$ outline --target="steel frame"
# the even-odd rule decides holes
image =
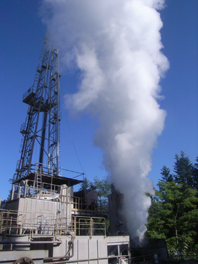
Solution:
[[[38,65],[33,85],[23,96],[23,102],[29,105],[25,122],[21,127],[20,131],[22,135],[21,148],[20,150],[21,154],[20,160],[17,162],[17,166],[13,181],[15,181],[26,176],[32,171],[35,166],[35,162],[39,162],[41,171],[43,162],[48,165],[48,174],[52,176],[55,175],[60,175],[59,164],[59,126],[60,116],[59,109],[60,105],[59,92],[59,81],[60,75],[58,69],[58,50],[54,49],[47,39],[45,37],[41,54],[42,60],[40,65]],[[35,151],[37,144],[40,150],[41,151]],[[38,152],[40,157],[36,156],[33,161],[33,156],[37,155]]]

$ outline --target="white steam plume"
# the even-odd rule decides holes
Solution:
[[[161,52],[162,47],[160,33],[162,23],[157,9],[163,7],[164,0],[43,0],[42,11],[42,18],[63,56],[62,60],[67,68],[74,67],[78,68],[81,72],[82,79],[78,92],[72,95],[65,95],[66,105],[75,111],[81,111],[85,110],[92,114],[97,114],[100,125],[95,134],[94,144],[102,149],[105,168],[109,173],[115,188],[124,194],[124,210],[131,236],[142,235],[145,231],[145,225],[148,215],[147,211],[150,205],[150,198],[144,196],[146,192],[153,193],[152,181],[146,178],[151,168],[151,156],[152,150],[156,143],[157,136],[162,132],[165,118],[165,111],[161,110],[156,100],[159,96],[160,90],[159,84],[160,78],[169,65],[166,58]]]

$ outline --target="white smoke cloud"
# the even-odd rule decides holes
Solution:
[[[42,11],[42,18],[53,38],[62,55],[62,67],[79,69],[81,73],[81,81],[78,92],[65,95],[65,101],[67,106],[77,112],[85,110],[92,114],[97,114],[100,126],[95,133],[94,144],[102,149],[105,168],[109,173],[116,189],[125,194],[124,199],[124,208],[129,229],[132,236],[144,234],[147,218],[147,211],[150,205],[150,198],[144,196],[146,192],[153,192],[152,181],[146,178],[151,168],[151,156],[152,150],[156,143],[157,136],[162,132],[166,113],[162,110],[157,102],[160,93],[159,80],[168,67],[168,62],[166,58],[161,52],[162,47],[160,32],[162,24],[157,8],[163,8],[164,0],[62,0],[43,0]]]

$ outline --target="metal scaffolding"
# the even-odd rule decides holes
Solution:
[[[47,174],[52,176],[55,175],[60,175],[59,168],[59,123],[60,119],[59,106],[59,80],[60,76],[58,68],[58,50],[53,48],[53,47],[46,37],[45,37],[41,54],[41,65],[38,65],[33,85],[27,91],[23,96],[23,102],[29,105],[25,122],[21,127],[20,131],[22,135],[21,147],[20,150],[21,154],[20,159],[17,163],[16,173],[14,175],[13,181],[15,181],[25,177],[30,174],[35,166],[36,162],[39,163],[39,170],[42,171],[42,164],[47,164],[48,170]]]

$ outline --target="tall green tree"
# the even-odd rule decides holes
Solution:
[[[189,158],[187,157],[183,151],[182,150],[180,156],[176,154],[175,156],[174,173],[175,171],[174,179],[177,184],[182,183],[184,187],[188,188],[189,187],[194,187],[193,184],[193,167],[192,163],[191,163]]]
[[[170,174],[170,169],[165,166],[164,165],[161,171],[162,180],[161,178],[160,182],[169,182],[173,181],[173,177],[171,173]]]
[[[195,177],[198,168],[192,164],[182,151],[180,156],[176,155],[176,158],[174,166],[174,174],[171,174],[169,169],[165,166],[163,167],[161,172],[162,178],[157,185],[158,189],[152,199],[152,204],[149,210],[148,222],[146,236],[152,238],[166,238],[168,249],[174,251],[178,250],[184,254],[191,254],[197,250],[198,254],[198,193],[195,187]]]

